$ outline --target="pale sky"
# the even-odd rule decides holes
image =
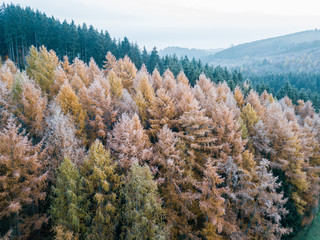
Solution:
[[[207,49],[212,48],[224,48],[241,43],[307,30],[320,28],[320,0],[314,0],[198,0],[71,0],[16,0],[8,1],[3,2],[18,4],[32,7],[62,20],[67,19],[69,23],[73,19],[76,24],[86,23],[100,30],[107,30],[111,36],[117,39],[126,36],[133,42],[137,42],[140,47],[146,46],[149,51],[155,46],[160,49],[170,46]]]

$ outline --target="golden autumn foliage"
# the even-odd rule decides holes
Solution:
[[[57,103],[58,103],[65,114],[70,114],[71,117],[77,127],[77,132],[78,136],[82,136],[83,138],[84,133],[86,114],[81,103],[80,102],[78,97],[72,89],[70,85],[66,82],[61,88],[56,98]]]
[[[44,158],[40,145],[33,146],[31,142],[25,134],[25,131],[19,132],[21,126],[17,126],[14,118],[9,118],[7,125],[0,133],[0,167],[1,171],[0,180],[0,218],[7,217],[8,220],[14,223],[11,235],[12,239],[27,239],[32,230],[38,230],[47,221],[46,216],[38,213],[30,214],[30,209],[35,206],[38,206],[39,202],[45,200],[46,194],[44,190],[46,183],[46,174],[44,170]]]
[[[0,211],[1,235],[9,234],[12,239],[26,239],[47,223],[46,212],[51,219],[43,232],[49,232],[50,228],[56,239],[220,239],[279,239],[290,232],[293,224],[291,219],[297,219],[296,226],[309,225],[315,216],[320,190],[320,116],[309,102],[299,100],[297,104],[287,97],[278,100],[265,91],[260,95],[244,85],[228,87],[227,78],[215,83],[201,73],[194,86],[190,84],[185,74],[176,69],[161,71],[156,69],[150,74],[144,64],[139,71],[128,56],[118,59],[108,51],[104,67],[100,69],[93,59],[86,63],[77,58],[69,61],[67,55],[61,63],[54,52],[42,47],[38,50],[32,46],[27,59],[27,74],[19,71],[9,59],[0,68]],[[25,131],[18,127],[17,122],[21,123]],[[50,201],[44,197],[50,192]],[[44,190],[46,184],[53,187]]]
[[[25,58],[28,64],[27,71],[28,76],[31,78],[39,85],[43,92],[48,93],[51,91],[52,86],[54,82],[55,70],[59,63],[59,60],[54,51],[51,50],[49,51],[43,46],[39,48],[39,52],[33,45],[30,49],[29,55]]]

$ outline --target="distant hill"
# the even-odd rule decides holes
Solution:
[[[305,31],[282,36],[256,41],[238,45],[229,48],[201,58],[202,61],[213,65],[220,65],[228,67],[240,67],[252,71],[261,72],[294,71],[314,71],[320,68],[320,30],[308,30],[310,31]]]
[[[175,55],[179,58],[187,56],[189,59],[196,58],[194,59],[199,59],[216,53],[224,49],[220,48],[222,49],[198,49],[192,48],[192,49],[177,47],[167,47],[162,50],[159,51],[160,58],[161,57],[163,57],[167,55],[171,56]]]

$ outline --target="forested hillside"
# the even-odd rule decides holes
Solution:
[[[311,102],[299,101],[296,107],[288,97],[278,100],[266,92],[259,95],[245,86],[230,89],[224,79],[212,81],[201,73],[194,86],[191,86],[185,74],[181,71],[176,78],[170,70],[161,75],[157,69],[149,73],[144,64],[139,71],[128,57],[117,59],[109,52],[101,69],[92,58],[88,65],[76,57],[71,64],[67,58],[59,59],[54,51],[32,47],[26,59],[27,65],[26,71],[19,70],[9,59],[0,66],[0,193],[0,216],[1,234],[14,239],[278,239],[292,238],[298,231],[312,222],[318,206],[319,182],[320,116],[316,114]]]
[[[139,46],[135,43],[131,43],[126,37],[122,40],[112,39],[107,31],[99,31],[92,26],[88,26],[85,24],[78,26],[73,22],[69,23],[66,21],[61,22],[53,17],[49,17],[45,14],[34,10],[28,7],[24,9],[17,5],[5,5],[3,4],[0,9],[0,34],[0,51],[0,55],[3,60],[9,58],[19,67],[24,68],[26,64],[26,55],[31,45],[38,47],[43,45],[55,51],[57,56],[61,59],[65,56],[68,56],[70,63],[76,57],[88,64],[92,56],[99,67],[102,66],[105,59],[105,54],[109,51],[118,59],[127,55],[139,70],[144,63],[150,73],[157,68],[162,75],[169,68],[176,77],[182,69],[192,84],[198,79],[200,74],[204,73],[212,79],[221,79],[234,80],[242,76],[236,71],[230,74],[224,69],[220,68],[215,68],[207,64],[203,64],[200,60],[190,59],[184,56],[181,58],[174,56],[159,57],[156,47],[149,54],[144,47],[141,52]],[[242,79],[237,80],[242,81]]]
[[[162,57],[168,56],[166,55],[172,56],[176,55],[179,58],[183,58],[186,56],[190,59],[194,58],[196,59],[200,59],[207,56],[211,55],[217,52],[223,50],[221,49],[198,49],[192,48],[192,49],[177,47],[167,47],[159,51],[159,55]]]
[[[212,59],[220,58],[221,59],[230,59],[247,57],[264,57],[284,54],[285,53],[296,52],[301,51],[307,49],[315,48],[319,48],[320,44],[320,30],[314,29],[316,30],[306,31],[300,32],[272,38],[265,39],[247,43],[237,45],[224,50],[218,52],[211,56]]]
[[[318,235],[318,231],[310,227],[312,222],[318,223],[320,144],[320,120],[319,73],[312,71],[280,71],[260,72],[249,67],[231,71],[219,66],[215,67],[187,57],[168,56],[160,57],[155,47],[150,53],[125,38],[121,40],[112,39],[107,32],[99,31],[92,26],[80,26],[50,17],[38,11],[13,5],[2,5],[0,11],[0,78],[0,239],[55,239],[59,240],[106,239],[222,239],[229,240],[252,239],[291,239]],[[298,34],[287,38],[295,45],[313,37],[320,31],[309,31],[307,39]],[[305,59],[313,64],[305,65],[293,58],[294,63],[305,68],[315,69],[318,64],[306,55]],[[261,64],[269,64],[268,59]]]
[[[271,64],[277,68],[280,67],[284,72],[277,73],[273,68],[267,67],[269,74],[265,74],[263,70],[258,66],[268,66],[272,63],[266,60],[256,61],[254,65],[238,68],[234,71],[228,71],[224,68],[220,67],[224,63],[221,59],[216,63],[216,67],[204,63],[199,60],[194,59],[191,60],[186,56],[178,58],[176,54],[171,54],[160,57],[155,47],[151,53],[147,52],[145,48],[141,51],[138,45],[130,42],[126,37],[122,40],[112,39],[107,31],[100,32],[92,26],[77,26],[74,22],[68,23],[65,21],[61,22],[53,17],[49,17],[39,11],[35,11],[30,8],[24,8],[14,5],[2,5],[0,13],[0,32],[4,32],[0,36],[0,55],[4,61],[8,58],[15,62],[17,66],[23,69],[25,68],[26,61],[25,57],[29,48],[31,45],[38,46],[44,45],[49,49],[53,49],[61,60],[66,54],[71,63],[76,57],[88,64],[92,56],[99,67],[102,67],[106,52],[110,51],[114,55],[116,59],[122,58],[127,55],[139,70],[144,63],[149,72],[153,72],[156,67],[162,75],[168,68],[176,77],[182,70],[193,86],[200,75],[202,73],[215,82],[226,81],[233,91],[237,84],[242,85],[244,81],[243,78],[248,79],[251,85],[260,93],[267,90],[277,97],[281,98],[287,95],[292,99],[294,104],[297,104],[297,100],[301,99],[305,101],[312,100],[317,111],[320,108],[318,87],[314,88],[315,80],[318,75],[316,74],[300,72],[295,75],[296,70],[301,70],[303,66],[310,66],[306,69],[314,69],[320,64],[312,58],[304,57],[299,57],[299,61],[287,59],[287,63],[294,61],[295,65],[290,64],[282,65],[277,62]],[[318,36],[318,31],[309,31],[302,34],[289,35],[289,37],[281,37],[282,41],[290,39],[291,42],[300,42],[304,39],[310,41]],[[292,73],[283,73],[292,65]],[[303,64],[305,58],[309,65]],[[232,63],[233,60],[228,59],[228,63]],[[286,81],[290,83],[290,86],[286,85]],[[190,55],[194,56],[194,52]]]

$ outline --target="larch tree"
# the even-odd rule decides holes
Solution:
[[[187,85],[189,85],[189,81],[187,77],[186,76],[182,70],[177,76],[177,83],[181,83]]]
[[[137,83],[136,84],[136,90],[137,94],[135,100],[137,106],[139,110],[139,112],[142,122],[145,126],[148,124],[149,114],[148,109],[150,106],[155,96],[155,94],[152,86],[148,78],[148,76],[146,72],[139,72],[139,73],[136,79]]]
[[[133,163],[130,168],[130,171],[123,189],[124,206],[123,209],[123,224],[121,238],[127,240],[142,239],[140,240],[155,239],[166,239],[166,229],[163,222],[163,211],[157,190],[157,184],[154,180],[148,165],[141,166],[137,163]]]
[[[210,133],[211,131],[210,129],[212,125],[211,120],[205,116],[203,108],[201,110],[198,101],[194,99],[189,105],[189,110],[183,113],[183,115],[178,119],[180,131],[179,131],[178,135],[181,140],[186,146],[188,155],[190,156],[190,165],[193,170],[196,178],[201,178],[206,160],[207,157],[212,153],[215,140]]]
[[[116,119],[115,120],[116,113],[113,109],[110,91],[109,83],[104,77],[100,75],[100,76],[96,78],[92,84],[91,84],[86,92],[84,97],[82,97],[82,101],[86,112],[88,116],[89,128],[88,135],[91,142],[92,142],[97,138],[104,140],[106,137],[108,132],[111,128]]]
[[[113,97],[119,98],[122,97],[123,91],[123,85],[121,80],[112,69],[109,71],[108,72],[108,80],[110,85],[110,89]]]
[[[127,90],[128,89],[123,89],[122,93],[122,97],[117,101],[117,98],[115,101],[117,116],[122,116],[123,114],[127,114],[128,116],[132,117],[138,112],[138,108],[134,100],[131,95]]]
[[[142,124],[145,125],[146,125],[146,121],[148,116],[147,115],[147,110],[148,104],[143,95],[141,91],[139,89],[136,95],[134,100],[136,105],[138,109],[139,115],[141,119]]]
[[[254,127],[260,119],[257,113],[251,105],[252,104],[248,103],[242,109],[241,114],[241,118],[246,126],[246,127],[248,130],[249,135],[252,136],[254,135],[254,131],[253,129]]]
[[[153,99],[155,94],[151,84],[148,79],[148,77],[144,72],[140,78],[138,82],[137,89],[138,92],[139,90],[142,94],[144,98],[149,106]]]
[[[94,59],[91,56],[87,70],[87,73],[89,78],[89,82],[92,83],[99,75],[103,75],[103,73],[99,68]]]
[[[55,97],[58,93],[60,89],[60,88],[68,79],[67,75],[64,69],[59,66],[58,66],[55,71],[54,83],[53,84],[52,89],[50,93],[50,96]]]
[[[243,94],[239,86],[237,86],[234,91],[234,97],[237,103],[237,105],[240,109],[244,106],[245,102]]]
[[[72,67],[69,61],[69,60],[68,56],[64,56],[63,58],[63,62],[61,63],[64,71],[65,71],[65,73],[69,75],[70,74],[72,74]]]
[[[79,77],[86,87],[88,87],[89,86],[91,82],[90,83],[90,78],[88,73],[86,64],[82,61],[77,58],[75,58],[72,65],[72,69],[73,75],[77,75]]]
[[[66,82],[61,88],[56,98],[56,101],[60,106],[64,113],[65,114],[69,114],[72,119],[74,122],[77,128],[77,136],[84,138],[84,133],[86,114],[81,103],[80,102],[78,97],[72,89],[70,85]]]
[[[86,197],[90,203],[89,210],[90,225],[91,226],[87,233],[87,239],[115,239],[116,237],[115,232],[117,220],[119,219],[119,200],[120,176],[117,175],[116,170],[117,164],[112,159],[109,152],[107,151],[99,140],[96,140],[90,148],[88,156],[84,161],[81,168],[81,173],[84,183],[85,191],[87,195]]]
[[[153,88],[156,93],[157,91],[157,90],[161,88],[163,84],[162,78],[158,70],[157,69],[154,69],[153,73],[152,71],[152,78],[151,76],[152,84]]]
[[[283,196],[283,192],[277,192],[277,189],[280,187],[281,183],[278,183],[278,178],[273,176],[272,172],[268,171],[269,162],[264,158],[260,163],[261,164],[257,167],[258,183],[255,189],[255,196],[252,202],[250,212],[248,217],[246,226],[243,228],[245,236],[250,239],[252,238],[274,240],[280,239],[284,235],[290,233],[291,230],[282,226],[281,221],[285,216],[288,212],[284,206],[287,201]]]
[[[174,76],[170,70],[168,68],[164,73],[163,75],[162,86],[165,90],[171,93],[175,88],[177,84],[176,80],[175,80]]]
[[[39,48],[39,52],[33,45],[30,49],[29,54],[26,59],[28,65],[26,70],[29,77],[33,79],[39,85],[43,92],[48,93],[51,91],[52,86],[54,82],[55,72],[56,66],[58,68],[59,60],[54,51],[51,50],[49,51],[43,46]]]
[[[290,183],[293,187],[291,194],[291,197],[299,214],[303,215],[304,210],[307,203],[303,198],[303,193],[309,188],[306,173],[303,168],[305,160],[305,156],[302,150],[302,143],[298,136],[299,129],[296,129],[297,125],[294,124],[294,121],[289,121],[286,116],[286,113],[282,109],[280,103],[273,103],[268,106],[266,110],[267,118],[265,119],[265,123],[268,130],[270,140],[273,151],[270,160],[274,165],[277,168],[284,172],[286,176],[285,181]]]
[[[106,61],[105,59],[103,67],[104,69],[103,71],[105,75],[106,77],[113,68],[114,70],[117,64],[117,61],[113,54],[109,51],[106,56]]]
[[[175,106],[172,97],[167,93],[165,89],[161,88],[157,91],[155,98],[154,97],[152,101],[150,106],[148,110],[150,116],[149,120],[151,127],[150,131],[151,135],[156,136],[156,135],[160,130],[163,126],[168,125],[166,126],[171,127],[173,125],[173,121],[175,118],[176,113],[175,112]]]
[[[152,155],[152,152],[150,148],[150,142],[147,135],[144,130],[139,119],[138,115],[136,113],[131,119],[127,114],[123,114],[121,118],[112,131],[109,135],[108,141],[108,145],[116,158],[119,162],[122,169],[126,172],[130,167],[133,161],[137,159],[142,166],[144,163],[149,161]]]
[[[6,87],[9,89],[10,89],[14,81],[14,77],[15,73],[12,72],[10,66],[9,68],[8,64],[10,60],[7,60],[4,65],[3,64],[0,68],[0,79],[1,81],[6,83]]]
[[[215,162],[209,157],[206,163],[205,162],[204,178],[201,184],[201,189],[200,208],[203,213],[204,217],[204,229],[202,230],[202,234],[205,238],[209,240],[219,239],[223,239],[222,235],[220,235],[226,225],[224,217],[225,212],[224,199],[221,195],[224,193],[224,189],[218,187],[224,180],[219,176]]]
[[[192,236],[192,227],[187,221],[194,218],[194,214],[190,211],[191,203],[195,196],[195,195],[188,190],[188,186],[193,185],[194,182],[191,176],[185,171],[186,167],[186,162],[182,155],[178,145],[179,144],[179,140],[171,130],[166,126],[164,126],[157,135],[158,139],[155,148],[156,153],[150,164],[156,177],[156,181],[158,182],[160,195],[163,200],[163,206],[165,213],[166,220],[170,228],[170,239],[178,239],[183,236]]]
[[[47,168],[49,172],[50,180],[54,181],[56,171],[59,166],[66,156],[67,157],[77,164],[83,160],[84,150],[82,147],[82,142],[76,136],[76,129],[72,120],[68,116],[64,114],[59,105],[54,102],[49,105],[49,115],[46,119],[46,123],[47,127],[44,136],[44,143],[48,153],[50,157]]]
[[[11,231],[11,239],[27,239],[33,231],[38,230],[47,222],[46,216],[39,213],[38,208],[39,202],[44,200],[46,196],[44,189],[47,175],[44,171],[43,160],[45,152],[41,152],[41,145],[33,146],[31,142],[25,134],[25,131],[20,132],[20,126],[15,125],[15,120],[11,117],[8,121],[7,125],[0,133],[0,193],[0,219],[4,217],[8,218]]]
[[[50,212],[54,228],[61,226],[62,227],[68,230],[75,236],[85,232],[85,223],[84,221],[86,212],[85,206],[82,202],[84,198],[83,188],[79,171],[75,164],[66,156],[60,165],[57,170],[56,183],[52,190],[52,200],[50,208]]]
[[[41,137],[43,134],[45,126],[45,113],[47,105],[47,101],[46,97],[42,97],[41,90],[36,84],[27,78],[27,76],[21,76],[25,79],[22,83],[22,90],[19,107],[18,108],[18,116],[26,127],[27,131],[31,133],[35,137]]]
[[[212,120],[212,134],[216,140],[214,146],[214,157],[224,161],[229,157],[227,156],[232,156],[239,166],[243,165],[242,164],[242,153],[245,147],[246,141],[242,139],[242,132],[239,121],[236,117],[234,112],[229,109],[225,104],[226,103],[220,102],[222,103],[214,103],[213,106],[214,106],[209,114]]]
[[[261,100],[259,96],[255,91],[251,90],[247,97],[246,98],[246,102],[251,104],[250,105],[254,108],[254,110],[257,112],[258,116],[263,117],[266,111],[264,106],[262,105]]]
[[[220,186],[224,188],[224,192],[223,196],[225,200],[224,206],[225,210],[223,232],[228,235],[232,239],[245,239],[243,231],[243,223],[247,223],[246,220],[246,216],[248,216],[252,205],[252,201],[254,196],[254,191],[255,185],[252,181],[252,177],[242,169],[238,165],[233,159],[232,157],[228,157],[225,161],[217,161],[217,171],[219,175],[223,178],[223,182]]]
[[[116,68],[113,70],[115,71],[117,76],[120,78],[124,88],[126,88],[131,94],[133,91],[133,81],[136,76],[137,72],[137,70],[135,66],[127,55],[123,59],[119,59]]]

